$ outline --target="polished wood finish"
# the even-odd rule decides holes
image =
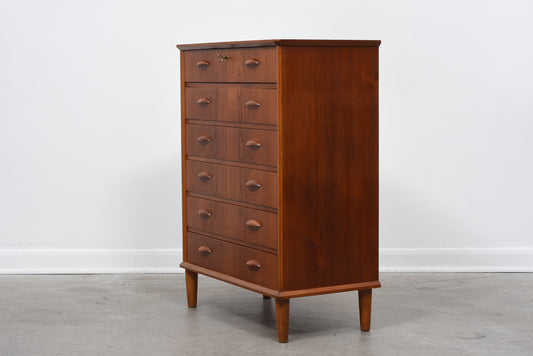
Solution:
[[[277,289],[277,256],[273,254],[208,237],[188,232],[188,250],[189,262],[206,268],[224,273],[252,283],[260,284],[273,289]],[[206,253],[201,252],[206,249],[212,252]]]
[[[236,202],[240,201],[263,206],[276,208],[278,204],[277,195],[278,197],[277,183],[277,174],[272,172],[254,169],[248,169],[219,164],[215,164],[204,162],[191,160],[187,160],[186,171],[187,191],[199,193],[215,197],[225,198]],[[256,181],[260,186],[259,188],[249,187],[245,184]],[[204,178],[210,176],[211,178]]]
[[[273,47],[278,46],[282,47],[293,46],[318,47],[378,47],[381,43],[381,41],[371,40],[316,40],[294,39],[276,39],[272,40],[261,40],[247,41],[225,42],[209,43],[187,44],[181,44],[176,47],[182,51],[186,51],[202,49],[213,49],[246,48],[269,47]]]
[[[185,269],[196,272],[246,289],[265,295],[275,298],[281,298],[288,299],[333,293],[353,291],[357,291],[363,289],[378,288],[382,285],[377,281],[339,286],[335,286],[295,291],[283,292],[276,290],[257,284],[248,282],[238,278],[193,264],[184,261],[179,266]]]
[[[234,284],[276,299],[279,342],[288,342],[289,298],[349,291],[359,291],[361,329],[366,331],[370,328],[371,290],[380,287],[378,272],[378,51],[379,41],[295,40],[269,40],[208,44],[180,45],[182,62],[182,135],[184,215],[184,269]]]
[[[259,83],[249,82],[245,83],[241,82],[234,83],[226,82],[185,82],[184,84],[185,88],[217,88],[228,89],[232,88],[243,89],[277,89],[277,82],[263,82]],[[233,108],[225,108],[225,110],[230,110]]]
[[[182,194],[182,207],[186,206],[186,174],[185,176],[186,168],[186,132],[185,128],[186,122],[185,109],[185,95],[181,95],[181,100],[180,102],[182,110],[181,111],[181,123],[180,127],[181,131],[181,170],[182,184],[181,188]],[[185,208],[182,208],[182,242],[183,260],[187,262],[187,241],[186,237],[187,231],[187,214]],[[185,52],[180,52],[180,77],[184,78],[185,72]],[[185,92],[185,81],[182,78],[180,88],[182,94]]]
[[[228,204],[208,199],[195,198],[189,196],[187,199],[188,228],[197,231],[207,232],[222,235],[226,237],[235,239],[245,244],[264,246],[276,250],[278,245],[277,234],[278,227],[277,214],[233,204]]]
[[[380,288],[382,284],[378,281],[371,281],[369,282],[355,283],[315,288],[293,290],[291,291],[284,291],[279,293],[278,296],[284,298],[293,298],[310,296],[351,291],[355,291],[363,289],[374,288]]]
[[[280,247],[284,252],[282,263],[283,269],[282,290],[295,290],[347,284],[378,280],[378,47],[355,48],[351,47],[281,47],[282,84],[281,113],[282,118],[281,159],[282,180],[281,203],[283,207],[282,241]],[[305,224],[288,223],[295,217],[305,217]],[[310,129],[302,130],[302,122]]]
[[[190,232],[208,237],[214,238],[219,240],[240,245],[252,248],[261,251],[269,253],[277,254],[278,250],[262,245],[254,244],[244,241],[233,238],[235,237],[230,237],[223,235],[218,234],[196,229],[194,228],[188,228],[189,232]]]
[[[277,124],[276,116],[277,112],[277,108],[276,97],[277,93],[275,89],[259,88],[249,88],[210,86],[202,87],[190,87],[185,89],[185,115],[187,119],[196,120],[247,123],[273,125]]]
[[[189,270],[186,270],[185,274],[186,284],[187,297],[188,307],[191,308],[195,308],[197,305],[197,293],[198,275],[197,273]]]
[[[275,131],[204,125],[200,125],[186,124],[186,136],[192,139],[187,140],[186,151],[187,156],[198,156],[208,158],[215,158],[223,160],[236,161],[256,164],[274,167],[277,166],[278,155],[277,150],[277,135]]]
[[[283,343],[287,343],[288,341],[289,324],[290,304],[290,300],[288,299],[276,298],[276,318],[277,324],[278,342]]]
[[[184,261],[179,265],[186,270],[193,271],[197,273],[217,279],[246,289],[252,291],[272,297],[277,297],[279,292],[275,289],[269,288],[263,285],[258,284],[246,281],[240,278],[234,277],[228,274],[220,272],[191,263]]]
[[[359,303],[360,329],[363,331],[369,331],[370,329],[371,319],[372,289],[367,289],[358,291]]]
[[[185,82],[276,82],[276,53],[275,48],[252,48],[248,49],[211,49],[185,52]],[[200,66],[195,63],[208,61],[209,65],[204,65]],[[221,57],[229,57],[221,61]]]
[[[230,204],[237,204],[243,207],[270,212],[277,213],[279,209],[266,206],[250,203],[243,201],[236,201],[229,199],[224,198],[217,196],[211,196],[200,193],[192,192],[188,192],[187,196],[192,197],[213,200],[219,202]]]
[[[218,134],[218,126],[200,125],[194,125],[186,124],[186,135],[188,138],[186,146],[186,152],[187,156],[191,155],[212,158],[218,158],[218,149],[219,141],[217,136]],[[222,142],[222,144],[229,144],[229,142]]]
[[[222,164],[234,167],[250,169],[254,169],[276,173],[279,169],[277,167],[265,166],[260,166],[253,164],[243,162],[231,161],[216,159],[208,158],[197,156],[189,158],[191,160],[201,162],[217,164]]]

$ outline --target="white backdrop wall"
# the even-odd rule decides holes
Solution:
[[[489,1],[291,1],[274,0],[257,4],[246,1],[29,1],[1,0],[0,13],[0,272],[176,271],[181,255],[181,223],[179,163],[179,64],[176,43],[282,38],[380,39],[380,219],[381,270],[533,271],[533,26],[531,20],[533,5],[529,0]]]

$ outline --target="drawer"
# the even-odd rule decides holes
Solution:
[[[186,124],[186,154],[189,155],[210,158],[216,158],[224,160],[244,162],[276,167],[278,158],[277,149],[277,132],[268,130],[245,129],[219,126]]]
[[[274,208],[278,208],[278,177],[277,173],[259,170],[236,167],[218,164],[187,160],[186,167],[186,185],[187,191],[238,201],[250,203]]]
[[[184,65],[185,71],[184,76],[185,82],[270,82],[272,83],[277,81],[277,69],[276,48],[272,47],[266,48],[228,49],[200,50],[190,51],[184,52]]]
[[[274,89],[256,88],[214,87],[206,87],[202,88],[185,88],[185,113],[186,119],[215,121],[226,122],[233,122],[276,125],[277,121],[277,112],[276,99],[277,91]]]
[[[187,258],[190,263],[239,278],[246,281],[274,289],[277,289],[277,255],[264,252],[223,241],[188,232],[187,235]]]
[[[278,245],[277,234],[278,227],[277,214],[255,209],[203,199],[192,197],[187,197],[187,226],[191,228],[221,235],[254,244],[276,249]]]

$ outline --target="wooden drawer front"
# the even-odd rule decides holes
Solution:
[[[269,48],[227,49],[184,51],[185,71],[185,82],[277,82],[277,70],[276,49],[273,47]],[[220,62],[219,55],[223,57],[229,57]]]
[[[185,88],[185,113],[186,119],[215,121],[226,122],[234,122],[276,125],[277,117],[276,97],[277,93],[275,89],[255,88],[233,88],[210,87],[208,88]]]
[[[240,121],[243,123],[270,124],[275,125],[277,124],[277,91],[274,89],[248,89],[242,88],[240,91],[240,99],[239,103],[240,109]]]
[[[209,158],[217,158],[218,134],[217,126],[197,125],[186,125],[186,154],[189,155],[199,156]]]
[[[255,209],[203,199],[192,197],[187,197],[187,221],[188,227],[212,233],[218,234],[250,243],[276,249],[278,245],[277,236],[277,214]]]
[[[251,163],[275,167],[277,164],[277,135],[276,131],[250,129],[205,125],[200,125],[186,124],[186,154],[196,156]]]
[[[227,242],[192,233],[187,233],[187,246],[188,262],[219,272],[234,276],[243,280],[271,288],[277,289],[277,257],[276,255],[241,246]]]
[[[235,167],[218,164],[187,160],[186,169],[186,183],[187,191],[194,192],[237,201],[241,201],[273,208],[277,208],[278,204],[278,178],[277,173],[265,171]]]

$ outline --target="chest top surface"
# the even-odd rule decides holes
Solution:
[[[237,41],[209,43],[183,44],[178,44],[176,47],[183,51],[206,49],[246,48],[257,47],[270,47],[283,46],[306,47],[310,46],[325,47],[379,47],[382,41],[376,40],[349,40],[305,39],[271,39],[269,40]]]

